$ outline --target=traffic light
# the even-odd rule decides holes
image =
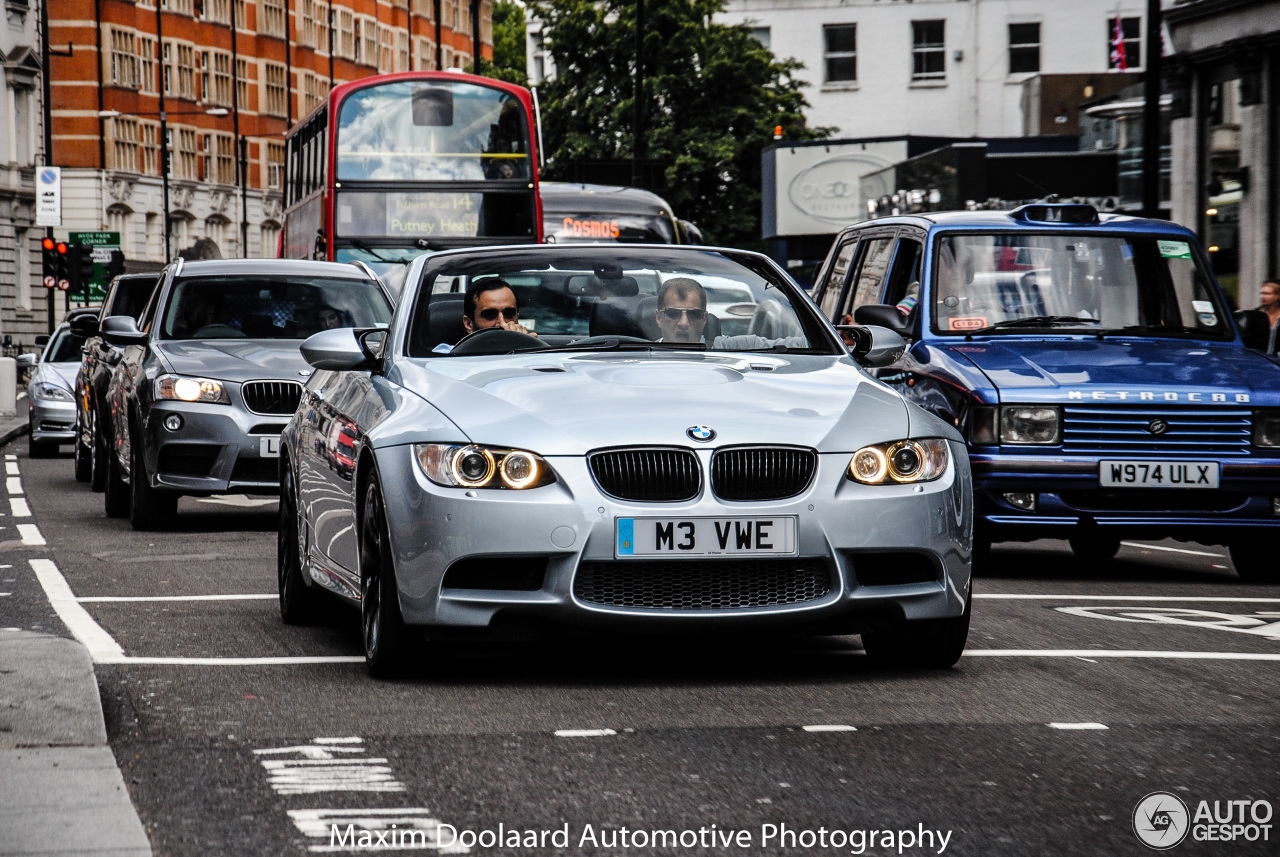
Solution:
[[[64,242],[57,242],[55,246],[57,287],[64,292],[70,288],[71,268],[69,256],[70,246]]]
[[[42,240],[42,281],[44,286],[51,289],[56,288],[58,276],[58,258],[54,239],[47,237]]]
[[[88,245],[77,243],[70,246],[69,258],[70,257],[71,288],[75,293],[87,294],[94,275],[93,249]]]
[[[108,281],[125,273],[125,266],[126,258],[123,252],[118,249],[113,249],[110,254],[110,258],[106,270]]]

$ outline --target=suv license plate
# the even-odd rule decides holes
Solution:
[[[732,555],[786,556],[796,554],[797,517],[791,516],[766,516],[755,517],[713,518],[616,518],[615,553],[617,557],[678,557]]]
[[[1100,483],[1102,487],[1154,488],[1190,488],[1219,489],[1219,463],[1199,461],[1162,461],[1104,460],[1100,462]]]
[[[267,458],[278,458],[280,455],[280,436],[273,436],[260,438],[260,447],[259,451],[260,457]]]

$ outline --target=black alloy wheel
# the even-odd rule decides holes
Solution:
[[[286,465],[281,481],[277,551],[279,606],[282,622],[291,625],[302,625],[311,624],[319,620],[321,611],[320,594],[316,588],[308,585],[303,576],[304,548],[300,534],[296,489],[290,468]]]
[[[151,488],[145,467],[142,431],[134,429],[130,438],[130,502],[129,511],[130,523],[135,530],[142,531],[165,529],[172,526],[176,518],[179,495],[177,493]]]
[[[92,469],[90,483],[91,491],[100,492],[105,490],[109,473],[108,457],[109,453],[106,436],[100,429],[100,423],[96,410],[91,410],[89,418],[91,431]]]
[[[102,468],[105,472],[104,481],[104,502],[105,514],[111,518],[122,518],[130,515],[130,486],[124,479],[121,466],[115,451],[107,447],[108,440],[104,433],[101,440],[105,462]],[[115,433],[107,425],[113,442]]]
[[[74,476],[76,481],[81,483],[90,482],[92,474],[92,461],[93,451],[91,446],[84,444],[82,440],[83,434],[79,414],[78,412],[75,430]]]
[[[391,678],[403,674],[408,658],[409,634],[401,616],[383,498],[375,478],[371,478],[366,492],[360,531],[359,556],[361,587],[361,615],[366,664],[369,674],[376,678]]]
[[[903,622],[893,629],[862,632],[861,637],[865,652],[876,664],[893,668],[928,669],[945,669],[953,666],[959,661],[966,645],[970,622],[972,594],[967,599],[964,611],[959,617]]]

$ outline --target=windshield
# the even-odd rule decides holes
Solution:
[[[85,338],[72,332],[67,328],[62,328],[56,333],[54,338],[46,349],[44,362],[59,363],[80,362]]]
[[[582,246],[559,251],[513,252],[440,258],[427,265],[411,324],[408,356],[426,357],[448,352],[466,333],[464,296],[469,288],[481,289],[469,320],[473,329],[490,326],[505,318],[539,337],[529,347],[676,349],[719,351],[786,351],[842,353],[801,296],[761,260],[702,251],[679,251],[675,248],[593,248]]]
[[[952,234],[939,237],[933,265],[933,330],[942,334],[1024,332],[1028,329],[1099,333],[1139,332],[1145,335],[1192,335],[1217,339],[1234,338],[1225,309],[1188,241],[1149,236],[1006,234]]]
[[[335,261],[348,263],[356,261],[364,262],[387,284],[390,277],[399,279],[393,291],[398,291],[403,281],[403,275],[414,258],[430,251],[416,248],[388,247],[371,247],[364,249],[353,247],[341,247],[336,250]]]
[[[544,229],[547,243],[604,242],[631,243],[655,243],[664,244],[677,243],[674,227],[670,219],[665,217],[627,214],[592,213],[588,214],[544,212]]]
[[[113,315],[126,315],[136,319],[140,316],[147,302],[158,283],[158,277],[129,277],[120,279],[117,283],[110,307],[104,307],[103,318]]]
[[[336,147],[338,180],[366,180],[411,181],[508,179],[525,180],[531,177],[529,132],[522,101],[504,90],[457,81],[434,80],[387,83],[359,89],[344,100],[340,110]]]
[[[163,316],[162,339],[303,339],[321,330],[346,327],[371,327],[389,322],[391,310],[381,290],[372,281],[350,278],[221,276],[179,279],[173,287]]]

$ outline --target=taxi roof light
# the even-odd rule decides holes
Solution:
[[[1020,206],[1009,213],[1014,220],[1032,223],[1074,224],[1096,224],[1100,222],[1098,211],[1094,206],[1085,204],[1054,204],[1040,203]]]

